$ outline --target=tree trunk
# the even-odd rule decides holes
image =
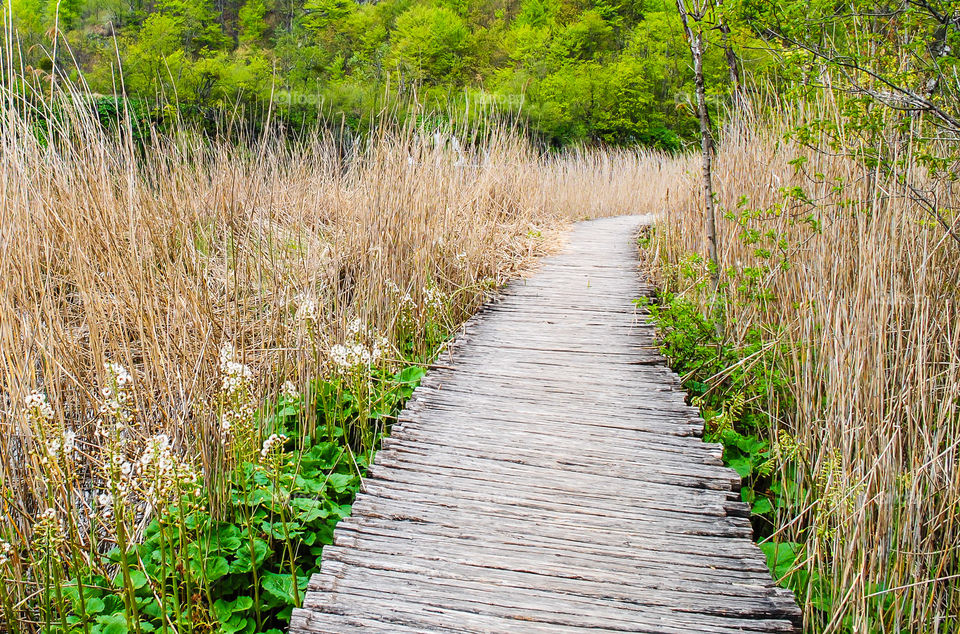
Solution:
[[[738,109],[742,106],[744,101],[743,97],[737,58],[730,41],[730,31],[723,13],[723,0],[716,0],[716,7],[718,14],[719,28],[721,35],[721,44],[724,50],[731,85],[734,109]]]
[[[729,41],[730,31],[725,22],[720,23],[721,40],[724,50],[731,84],[734,108],[739,109],[743,106],[744,100],[736,55]]]
[[[708,251],[711,267],[711,274],[715,290],[719,287],[719,265],[716,226],[716,214],[712,181],[712,160],[714,152],[714,143],[709,112],[706,101],[705,82],[703,71],[704,39],[700,21],[704,18],[702,10],[692,13],[688,12],[685,0],[677,0],[678,9],[690,48],[694,70],[698,115],[701,134],[702,168],[705,209],[705,225],[708,243]],[[691,17],[697,23],[695,28],[690,25]]]

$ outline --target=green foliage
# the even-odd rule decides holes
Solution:
[[[524,0],[516,4],[492,0],[385,0],[371,4],[350,0],[229,0],[225,2],[164,0],[149,4],[99,0],[82,11],[61,2],[61,28],[75,55],[57,60],[60,69],[76,64],[95,93],[118,95],[117,52],[123,71],[123,90],[138,102],[149,103],[153,120],[181,117],[207,121],[211,110],[261,113],[272,99],[274,116],[298,127],[325,117],[359,131],[386,105],[417,116],[424,110],[469,110],[476,116],[519,117],[540,140],[552,145],[584,142],[657,147],[673,151],[696,138],[698,128],[689,105],[692,88],[673,4],[664,0],[618,3],[597,0],[581,3],[553,0]],[[56,5],[44,0],[17,0],[12,7],[24,43],[25,63],[48,71],[51,67],[49,36]],[[715,85],[722,86],[725,77],[720,49],[709,49],[706,69]]]
[[[398,17],[392,35],[391,55],[387,58],[389,64],[400,69],[403,74],[410,77],[413,81],[434,84],[445,81],[459,83],[466,69],[466,58],[469,42],[469,32],[463,20],[451,9],[441,6],[414,5]]]
[[[347,515],[373,452],[358,452],[351,431],[362,415],[385,422],[395,415],[426,372],[422,366],[410,365],[391,375],[379,372],[368,379],[374,391],[370,413],[358,406],[361,398],[339,379],[316,380],[306,397],[282,397],[265,409],[272,413],[261,421],[265,433],[281,435],[282,442],[258,461],[240,463],[229,475],[228,500],[217,512],[204,503],[207,491],[186,494],[150,522],[140,543],[119,546],[87,564],[76,562],[59,598],[50,588],[45,602],[51,631],[129,632],[192,631],[218,631],[223,633],[284,632],[293,608],[301,604],[309,577],[320,569],[323,545],[331,544],[335,525]],[[303,424],[314,415],[321,421],[316,435],[308,434]],[[388,427],[380,424],[374,446]]]
[[[776,341],[770,339],[771,328],[755,328],[748,333],[743,346],[729,345],[721,335],[721,315],[705,315],[691,302],[681,296],[665,293],[658,304],[650,304],[650,312],[661,334],[660,349],[684,380],[684,387],[690,392],[693,403],[698,406],[706,423],[705,440],[723,443],[724,461],[744,479],[741,498],[750,505],[755,517],[755,526],[762,532],[771,530],[775,508],[783,504],[770,476],[778,466],[768,438],[771,421],[770,402],[776,400],[781,403],[789,402],[788,378],[778,366],[781,351]]]

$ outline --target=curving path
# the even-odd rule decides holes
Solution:
[[[638,277],[635,235],[640,218],[620,217],[577,224],[563,253],[546,259],[534,276],[510,285],[502,297],[469,322],[454,348],[426,377],[381,450],[349,517],[336,528],[335,545],[324,549],[322,571],[311,580],[303,609],[294,612],[291,632],[369,633],[442,632],[792,632],[800,614],[790,592],[774,587],[760,550],[752,542],[747,507],[739,501],[739,477],[720,462],[720,447],[701,442],[702,421],[685,400],[677,379],[655,350],[653,329],[631,301],[651,291]]]

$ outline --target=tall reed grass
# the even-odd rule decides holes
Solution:
[[[184,128],[165,134],[133,129],[127,120],[105,130],[83,96],[66,88],[43,106],[27,106],[14,92],[3,92],[0,140],[0,537],[1,607],[11,629],[22,631],[70,626],[78,581],[67,600],[60,594],[66,575],[99,570],[98,556],[116,546],[122,559],[145,534],[160,508],[150,500],[160,488],[207,496],[192,503],[214,509],[231,493],[230,464],[251,461],[264,470],[287,439],[263,429],[251,429],[260,401],[299,402],[298,390],[367,354],[366,364],[427,359],[438,339],[425,331],[441,309],[446,333],[470,314],[486,294],[557,245],[570,218],[652,210],[644,190],[673,179],[662,160],[622,151],[543,155],[504,128],[488,132],[470,148],[436,141],[433,131],[400,125],[385,126],[356,141],[319,130],[295,140],[269,133],[257,138],[210,139]],[[125,599],[126,626],[139,629],[135,606],[152,587],[160,602],[191,589],[162,581],[141,584],[136,561],[117,560],[110,566]],[[174,597],[190,618],[211,621],[212,597]],[[369,379],[344,376],[355,398]],[[130,471],[154,474],[135,492]],[[140,501],[124,518],[120,506],[132,495]],[[107,529],[97,527],[105,515],[118,515]],[[224,450],[229,434],[234,451]]]
[[[773,477],[787,493],[785,506],[776,511],[774,541],[802,544],[789,573],[806,599],[806,630],[812,632],[954,632],[960,625],[960,342],[960,247],[902,188],[899,177],[936,191],[942,209],[957,209],[960,193],[953,184],[928,178],[912,155],[897,156],[907,167],[886,177],[835,151],[822,152],[786,139],[793,127],[815,117],[835,116],[838,131],[844,122],[825,102],[791,106],[780,104],[763,117],[731,123],[725,131],[716,164],[717,192],[725,217],[719,221],[722,286],[718,301],[703,260],[690,254],[706,252],[702,210],[693,173],[676,183],[673,190],[691,193],[668,204],[646,250],[649,270],[669,289],[697,303],[704,314],[721,314],[723,340],[729,345],[760,350],[742,362],[754,380],[770,387],[764,398],[774,424],[767,431],[779,469]]]

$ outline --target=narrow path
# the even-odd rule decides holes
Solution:
[[[579,223],[563,253],[547,259],[531,278],[512,284],[501,299],[470,321],[454,349],[426,377],[381,450],[349,517],[336,528],[335,545],[324,549],[322,571],[311,580],[303,609],[294,612],[291,632],[703,632],[790,632],[800,614],[789,592],[774,587],[760,550],[752,542],[747,508],[739,500],[739,477],[720,462],[720,447],[701,442],[702,422],[655,348],[652,328],[631,301],[652,290],[638,279],[635,239],[638,218],[623,217]]]

